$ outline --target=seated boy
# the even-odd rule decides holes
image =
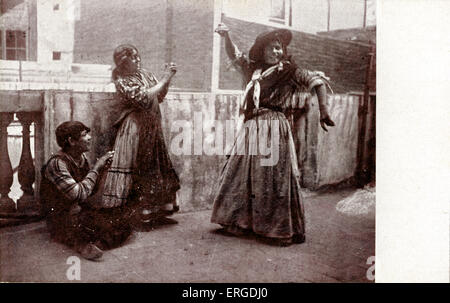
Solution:
[[[82,123],[77,121],[67,121],[58,126],[56,130],[56,140],[61,149],[49,159],[42,169],[42,178],[40,190],[41,203],[52,239],[65,244],[75,249],[86,259],[93,260],[100,258],[104,254],[102,250],[116,247],[125,241],[132,232],[126,217],[128,211],[123,207],[105,208],[95,209],[89,202],[89,198],[95,191],[105,166],[109,164],[114,152],[108,152],[97,161],[91,169],[84,153],[90,151],[91,143],[90,129]]]

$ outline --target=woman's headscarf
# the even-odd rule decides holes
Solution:
[[[137,53],[139,53],[136,47],[130,44],[123,44],[116,47],[116,49],[114,51],[113,57],[115,65],[118,67],[122,64],[125,59],[130,56],[133,52],[134,51]]]
[[[116,67],[113,71],[113,79],[115,79],[120,73],[120,68],[123,63],[125,59],[129,57],[135,52],[139,54],[139,52],[136,47],[130,44],[122,44],[115,48],[113,55],[113,59],[116,66]]]

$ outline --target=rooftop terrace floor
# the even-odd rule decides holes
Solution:
[[[335,282],[371,282],[365,277],[370,265],[366,264],[368,257],[375,255],[375,215],[349,216],[336,211],[336,203],[355,192],[355,188],[338,190],[305,195],[306,226],[307,230],[305,243],[282,247],[268,245],[251,236],[243,238],[226,236],[216,231],[220,226],[210,223],[210,210],[173,215],[180,224],[160,227],[149,232],[135,232],[123,246],[106,252],[99,261],[94,262],[81,259],[80,278],[79,282]],[[0,229],[0,281],[21,282],[72,282],[67,279],[66,273],[70,266],[66,262],[69,257],[78,255],[70,249],[51,240],[43,221],[29,224]]]

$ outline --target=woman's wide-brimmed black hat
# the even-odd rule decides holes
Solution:
[[[254,43],[249,52],[249,59],[256,62],[262,60],[263,56],[264,48],[267,44],[274,40],[279,40],[283,45],[283,47],[287,47],[292,39],[292,34],[290,30],[284,29],[279,29],[265,32],[257,36]]]

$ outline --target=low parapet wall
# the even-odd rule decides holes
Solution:
[[[235,122],[235,129],[240,122],[239,105],[242,96],[240,92],[202,93],[180,92],[170,92],[160,107],[162,113],[164,135],[172,161],[181,180],[181,189],[179,193],[179,202],[183,211],[190,211],[210,208],[221,168],[226,157],[216,150],[225,150],[231,143],[226,140],[225,128],[214,128],[216,120],[224,126],[227,120]],[[54,135],[55,127],[66,120],[79,120],[91,127],[93,136],[93,148],[88,157],[93,161],[112,146],[115,134],[111,125],[117,117],[117,101],[114,91],[114,86],[93,86],[91,91],[82,91],[82,87],[75,84],[61,84],[60,89],[26,89],[26,84],[20,84],[23,89],[17,89],[17,83],[0,83],[0,112],[13,112],[26,111],[41,112],[42,119],[41,130],[36,131],[36,136],[42,136],[41,153],[44,162],[53,152],[58,150]],[[331,117],[337,124],[326,133],[320,128],[316,98],[308,98],[308,109],[294,124],[294,136],[296,141],[298,157],[302,175],[301,180],[304,187],[315,189],[325,185],[338,183],[354,176],[357,163],[358,132],[359,128],[358,113],[361,97],[348,95],[333,95],[328,98]],[[183,127],[188,130],[190,140],[182,143],[190,145],[185,149],[178,148]],[[218,139],[218,132],[222,132],[222,146],[211,153]],[[4,89],[12,86],[16,85],[16,90]],[[201,148],[194,148],[200,142]],[[37,170],[41,163],[36,163]],[[35,139],[40,143],[40,138]]]

